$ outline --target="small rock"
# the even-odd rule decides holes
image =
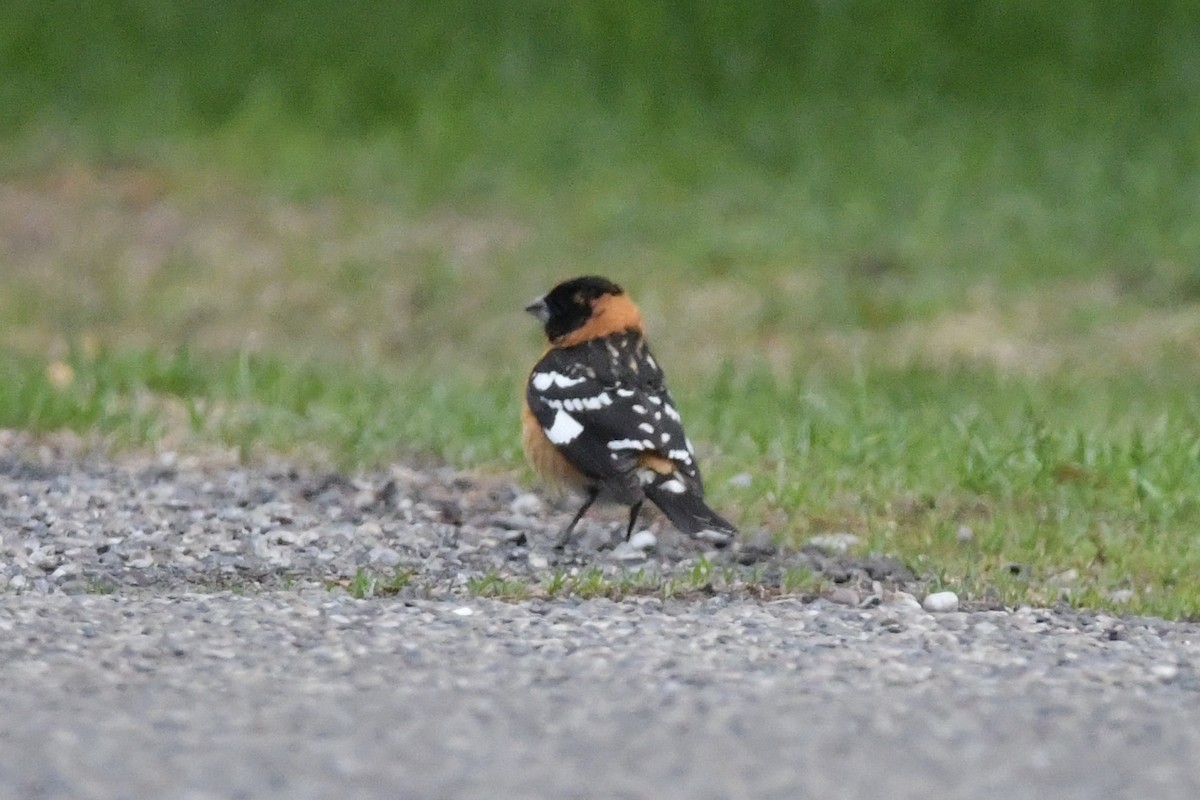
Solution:
[[[639,550],[646,551],[654,549],[657,545],[657,538],[653,533],[647,530],[642,530],[633,534],[628,541],[629,547]]]
[[[1150,675],[1165,683],[1172,681],[1178,676],[1179,670],[1177,664],[1165,663],[1161,663],[1150,666]]]
[[[966,630],[968,625],[968,613],[960,611],[949,611],[944,613],[940,613],[937,618],[938,625],[945,630],[957,632]]]
[[[922,608],[921,604],[911,593],[900,591],[894,591],[885,599],[888,606],[909,610],[917,610]]]
[[[831,602],[840,605],[857,606],[860,600],[858,592],[853,589],[846,587],[837,587],[830,592],[827,599]]]
[[[631,541],[625,541],[617,545],[612,552],[612,558],[625,562],[635,562],[644,561],[648,558],[646,550],[634,547]]]
[[[364,522],[355,529],[355,539],[374,538],[379,538],[382,534],[382,528],[378,523],[372,522]]]
[[[1109,593],[1109,597],[1114,603],[1125,604],[1131,603],[1135,596],[1133,590],[1129,589],[1118,589]]]
[[[402,558],[401,554],[392,548],[384,547],[374,547],[369,554],[369,559],[372,564],[378,564],[387,567],[395,567],[401,562]]]
[[[966,544],[972,542],[974,538],[974,531],[969,525],[962,525],[957,529],[956,536],[957,543]]]
[[[546,569],[549,567],[549,561],[545,556],[537,553],[530,553],[528,557],[528,563],[531,568],[539,570]]]
[[[458,607],[452,610],[453,614],[464,617],[473,615],[474,613],[473,609],[463,606],[465,607]]]
[[[62,564],[62,559],[61,555],[54,553],[50,548],[42,547],[36,549],[28,555],[28,561],[29,564],[40,568],[49,573]]]
[[[69,562],[61,565],[52,572],[50,577],[54,579],[59,579],[66,577],[77,575],[80,573],[80,566],[76,563]]]
[[[523,493],[518,495],[510,504],[510,511],[514,514],[524,516],[532,516],[538,514],[542,509],[542,502],[537,496],[531,493]]]
[[[25,587],[27,583],[27,580],[24,575],[19,574],[12,577],[9,581],[9,586],[14,589],[21,589]]]
[[[933,613],[943,613],[957,611],[959,604],[959,599],[956,593],[949,591],[942,591],[929,594],[925,598],[922,604],[922,608],[927,611]]]
[[[145,569],[153,566],[154,562],[153,555],[148,552],[142,552],[130,558],[126,562],[127,566],[136,569]]]
[[[300,538],[295,531],[284,529],[273,531],[271,535],[275,543],[283,545],[294,545],[298,543]]]
[[[810,538],[807,544],[827,554],[834,555],[846,554],[850,549],[861,543],[861,537],[847,532],[836,532],[834,533],[820,534]]]

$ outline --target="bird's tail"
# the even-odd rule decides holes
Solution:
[[[676,492],[670,490],[672,482],[677,486],[680,482],[676,480],[657,483],[644,487],[645,493],[663,512],[675,527],[694,538],[708,542],[719,548],[726,547],[737,533],[735,526],[721,516],[707,505],[699,494],[691,490]]]

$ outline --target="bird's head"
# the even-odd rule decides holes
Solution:
[[[525,307],[526,311],[536,317],[542,324],[549,342],[561,346],[570,346],[589,339],[629,330],[641,330],[641,319],[637,309],[620,286],[602,277],[586,276],[564,281]]]

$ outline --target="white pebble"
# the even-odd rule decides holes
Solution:
[[[531,493],[521,493],[510,504],[510,509],[512,513],[520,515],[529,516],[538,514],[542,509],[542,502],[537,496]]]
[[[464,606],[453,609],[452,613],[458,616],[462,616],[464,617],[473,615],[474,613],[473,609]]]
[[[653,533],[647,530],[642,530],[633,534],[628,541],[629,546],[634,549],[645,551],[653,549],[657,546],[657,538]]]
[[[628,562],[635,562],[644,561],[647,557],[646,550],[635,548],[629,540],[618,544],[612,551],[612,558],[619,561]]]
[[[885,601],[886,605],[904,609],[916,610],[921,608],[921,604],[912,594],[901,591],[896,591],[891,593]]]
[[[943,591],[929,594],[924,599],[922,606],[927,612],[940,613],[957,611],[959,604],[959,598],[953,591]]]
[[[1151,675],[1163,682],[1169,682],[1173,680],[1177,677],[1179,670],[1177,665],[1169,663],[1159,663],[1150,667],[1150,671]]]
[[[76,575],[80,573],[80,568],[78,563],[67,562],[63,564],[55,569],[50,576],[55,579]]]
[[[364,522],[355,528],[355,537],[359,539],[370,538],[379,538],[382,534],[382,528],[378,523],[372,522]]]
[[[528,563],[531,568],[539,570],[548,568],[549,562],[545,556],[535,553],[530,553],[528,557]]]

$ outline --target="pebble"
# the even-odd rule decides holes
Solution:
[[[959,599],[956,593],[949,591],[941,591],[927,595],[921,605],[924,610],[933,613],[944,613],[957,611],[959,604]]]
[[[622,562],[642,562],[647,560],[647,551],[641,548],[635,547],[631,541],[623,541],[613,548],[611,556],[614,560]]]
[[[642,530],[633,534],[628,541],[631,548],[644,551],[651,550],[657,546],[658,540],[653,532],[646,530]]]
[[[1179,673],[1179,668],[1176,664],[1168,663],[1153,664],[1150,668],[1150,675],[1165,683],[1175,680]]]
[[[509,508],[513,514],[521,516],[533,516],[542,512],[543,504],[538,496],[531,493],[526,492],[517,495],[510,503]]]
[[[920,610],[922,606],[915,596],[910,593],[902,591],[894,591],[888,596],[885,601],[887,605],[909,610]]]
[[[858,605],[860,601],[859,593],[853,589],[845,587],[835,587],[827,596],[830,602],[841,605],[854,606]]]
[[[375,547],[370,551],[369,558],[370,562],[385,567],[394,567],[401,563],[403,559],[402,554],[396,550],[389,547]]]

